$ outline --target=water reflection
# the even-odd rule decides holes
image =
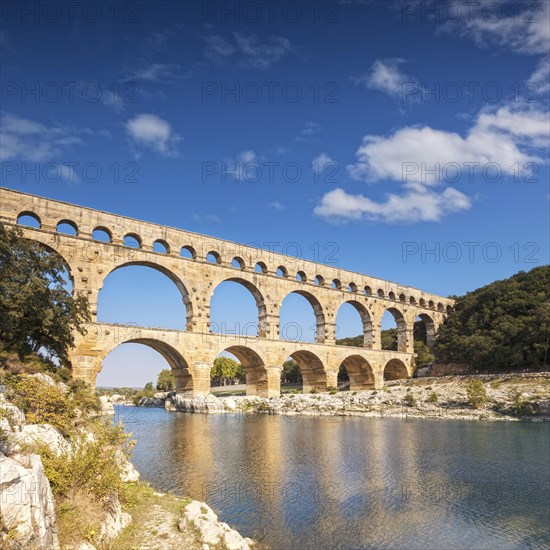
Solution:
[[[137,440],[133,459],[143,476],[156,487],[207,501],[224,520],[246,535],[267,542],[272,549],[427,548],[511,548],[548,547],[549,501],[549,424],[413,421],[371,418],[284,417],[261,415],[196,415],[141,408],[124,422]]]

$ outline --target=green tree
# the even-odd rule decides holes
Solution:
[[[415,365],[417,368],[422,367],[434,361],[435,357],[431,349],[424,341],[420,340],[414,340],[414,351],[417,355],[415,361]]]
[[[298,364],[293,360],[291,359],[286,361],[283,365],[281,380],[283,384],[302,384],[302,377],[300,369]]]
[[[0,222],[0,341],[6,349],[16,352],[22,357],[42,349],[62,360],[67,359],[67,351],[74,343],[74,331],[85,334],[84,324],[90,321],[87,296],[73,295],[67,288],[66,267],[62,258],[56,253],[47,249],[43,245],[23,238],[19,230],[7,228]]]
[[[434,352],[438,363],[461,363],[470,365],[477,370],[494,371],[501,371],[525,369],[534,370],[547,368],[549,360],[550,336],[550,266],[542,266],[527,272],[521,272],[507,279],[492,283],[456,299],[455,308],[439,331],[434,347]]]
[[[166,392],[171,391],[175,389],[175,379],[173,374],[172,369],[164,369],[158,374],[157,382],[156,386],[157,390]]]
[[[226,386],[227,384],[235,381],[244,382],[245,380],[245,374],[243,366],[233,359],[226,357],[217,357],[214,361],[210,376],[213,384]]]

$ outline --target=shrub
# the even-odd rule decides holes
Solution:
[[[336,392],[338,391],[336,387],[332,386],[328,386],[327,389],[328,392]]]
[[[312,394],[317,394],[317,390],[314,388],[312,388],[309,393]]]
[[[413,395],[409,393],[408,392],[405,396],[404,400],[405,404],[409,407],[412,407],[416,405],[416,401]]]
[[[472,379],[468,381],[467,388],[467,392],[469,403],[475,408],[479,408],[486,402],[487,398],[485,387],[482,381],[478,379]]]
[[[330,390],[329,393],[328,391],[329,395],[334,395],[338,393],[337,390],[333,389],[334,390]]]
[[[73,436],[70,449],[58,456],[48,447],[43,447],[39,449],[46,475],[50,482],[54,495],[58,498],[73,498],[79,494],[87,494],[99,501],[106,501],[113,492],[121,493],[123,483],[121,479],[122,469],[121,458],[121,452],[125,455],[129,455],[132,444],[128,441],[128,437],[123,431],[122,424],[112,425],[108,420],[99,419],[87,426],[88,433],[79,432]]]
[[[428,399],[429,402],[434,403],[438,403],[438,394],[434,391],[432,391],[429,396]]]

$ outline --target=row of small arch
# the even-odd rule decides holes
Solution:
[[[423,297],[418,300],[412,295],[408,300],[404,293],[397,295],[392,290],[387,294],[380,288],[375,291],[369,286],[365,286],[361,292],[366,296],[376,296],[380,298],[417,305],[440,311],[451,312],[451,306],[446,307],[440,302],[436,304],[432,300],[426,301]],[[41,228],[41,220],[34,212],[24,211],[17,216],[17,224],[29,226]],[[76,236],[78,236],[78,228],[76,223],[67,219],[61,219],[56,226],[56,232]],[[110,230],[103,226],[96,226],[92,232],[92,239],[101,242],[111,243],[113,238]],[[347,291],[354,294],[361,293],[359,287],[352,281],[345,287],[339,279],[333,279],[329,287],[336,290]],[[123,237],[123,245],[130,248],[142,249],[142,239],[135,233],[130,232]],[[168,255],[171,251],[170,245],[163,239],[158,239],[153,242],[153,252]],[[197,260],[197,252],[192,246],[187,245],[180,248],[180,256],[192,260]],[[220,254],[212,249],[205,256],[204,261],[214,264],[221,265],[222,261]],[[236,256],[231,261],[231,267],[244,271],[248,267],[242,257]],[[257,261],[254,266],[254,272],[264,274],[269,274],[267,266],[263,261]],[[290,278],[287,268],[281,265],[276,268],[274,274],[280,278]],[[310,282],[304,271],[298,271],[295,276],[296,281],[302,283]],[[323,287],[327,284],[324,277],[316,275],[312,282],[316,286]],[[38,226],[28,222],[25,218],[31,218]]]

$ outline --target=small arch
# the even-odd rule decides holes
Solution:
[[[428,304],[428,307],[431,309],[435,309],[435,304],[433,300],[430,300]]]
[[[342,288],[342,284],[340,280],[338,279],[333,279],[332,284],[332,288],[340,290]]]
[[[443,311],[444,309],[444,307],[442,303],[438,303],[437,306],[437,310],[439,311]]]
[[[142,245],[142,243],[141,238],[136,234],[134,233],[130,233],[124,236],[123,242],[124,246],[131,248],[141,249]]]
[[[349,355],[342,363],[340,369],[344,368],[347,372],[349,379],[349,387],[350,391],[359,391],[368,389],[374,387],[374,375],[372,367],[367,360],[359,355]]]
[[[234,257],[231,262],[231,267],[236,268],[234,269],[244,270],[245,268],[245,264],[244,260],[240,257]]]
[[[196,251],[193,247],[189,245],[186,245],[180,248],[180,257],[193,260],[196,260],[197,255]]]
[[[170,252],[170,248],[168,244],[165,240],[161,239],[159,239],[153,242],[153,251],[157,253],[164,254],[169,254]]]
[[[449,315],[453,310],[453,309],[451,305],[447,305],[446,307],[446,311]]]
[[[406,298],[405,294],[400,294],[399,296],[399,300],[402,302],[406,302]]]
[[[283,266],[278,266],[276,270],[276,276],[278,277],[287,278],[288,276],[288,270]]]
[[[264,262],[260,261],[255,264],[255,272],[258,273],[266,274],[268,273],[268,269],[266,264]]]
[[[313,390],[319,392],[327,391],[327,380],[325,368],[318,356],[311,352],[304,350],[300,350],[291,354],[290,357],[295,360],[299,367],[302,376],[303,390],[304,393],[308,393]]]
[[[56,232],[73,236],[78,236],[78,229],[76,223],[70,220],[66,219],[61,219],[57,224],[56,228]]]
[[[377,293],[378,297],[383,298],[385,297],[385,293],[383,289],[378,289]]]
[[[405,379],[409,377],[407,369],[405,365],[401,360],[397,359],[391,359],[386,365],[384,369],[384,380],[392,380]]]
[[[110,230],[102,226],[97,226],[92,232],[92,239],[100,242],[111,243],[112,241],[112,234]]]
[[[356,293],[357,291],[357,285],[355,283],[351,282],[348,286],[348,291],[352,293]]]
[[[413,296],[411,296],[409,300],[410,304],[416,304],[416,298]]]
[[[20,225],[33,228],[41,228],[41,220],[39,216],[33,212],[29,211],[22,211],[17,217],[17,225]]]
[[[394,292],[392,291],[390,291],[388,295],[388,298],[391,300],[395,300],[396,298],[396,296]]]
[[[419,304],[421,307],[425,307],[426,306],[426,302],[424,298],[420,298],[419,303]]]
[[[314,280],[314,284],[318,286],[324,286],[325,282],[324,278],[320,275],[317,275]]]
[[[372,294],[372,290],[370,286],[365,286],[364,289],[364,295],[367,296],[371,296]]]
[[[207,253],[205,258],[207,263],[210,263],[220,265],[221,263],[221,256],[215,251],[211,251]]]
[[[307,278],[305,272],[301,271],[298,271],[296,275],[296,281],[299,282],[303,283],[307,282]]]

